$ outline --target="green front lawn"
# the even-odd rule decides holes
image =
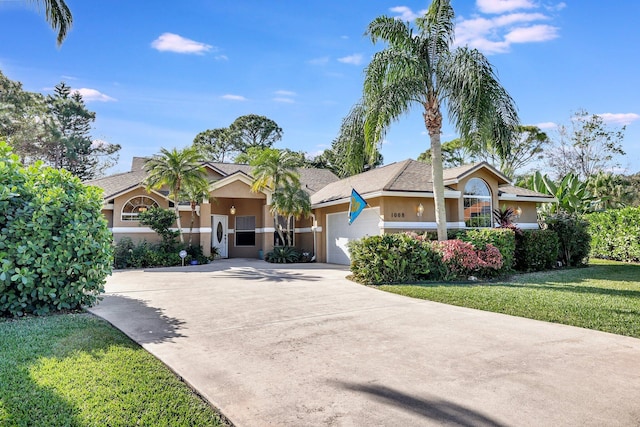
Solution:
[[[431,283],[416,285],[388,285],[378,287],[383,290],[412,297],[472,308],[587,328],[640,338],[640,265],[598,260],[592,260],[590,267],[516,275],[502,282],[473,284]]]
[[[67,314],[43,317],[0,321],[0,426],[124,426],[147,425],[182,426],[216,426],[225,425],[215,411],[194,393],[160,362],[113,327],[89,314]]]

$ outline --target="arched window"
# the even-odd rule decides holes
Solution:
[[[492,200],[490,188],[483,179],[473,178],[466,183],[464,193],[464,218],[466,227],[492,227]]]
[[[124,205],[122,209],[121,216],[122,221],[137,221],[138,219],[139,213],[143,212],[155,207],[159,207],[158,203],[152,198],[147,196],[136,196],[127,201]]]

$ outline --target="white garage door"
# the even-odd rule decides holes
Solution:
[[[365,236],[379,235],[380,231],[379,226],[380,219],[379,208],[369,208],[362,211],[355,221],[350,226],[348,223],[348,212],[344,212],[327,215],[327,263],[349,265],[350,261],[347,243],[352,240],[356,240]]]

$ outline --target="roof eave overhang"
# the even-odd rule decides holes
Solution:
[[[241,171],[238,171],[219,180],[212,182],[209,186],[209,191],[212,192],[223,187],[235,182],[241,182],[251,187],[253,183],[253,178]],[[265,194],[267,200],[267,204],[270,205],[272,197],[273,191],[267,188],[266,188],[259,192]]]
[[[548,203],[557,203],[558,199],[553,197],[531,196],[527,196],[511,194],[503,194],[498,197],[498,201],[520,201],[525,202]]]
[[[382,190],[384,191],[379,191],[361,194],[361,196],[366,200],[381,197],[403,197],[426,198],[433,198],[433,192],[409,191],[396,191]],[[350,196],[333,200],[312,204],[312,208],[315,209],[325,207],[338,205],[350,202]],[[445,190],[444,195],[445,198],[454,199],[460,198],[462,194],[460,191],[450,190]]]

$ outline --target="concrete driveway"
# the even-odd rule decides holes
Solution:
[[[487,426],[640,426],[640,340],[633,338],[412,299],[357,285],[345,279],[347,269],[323,264],[277,266],[256,260],[221,260],[205,266],[116,272],[108,279],[106,299],[90,311],[108,320],[169,366],[238,426],[425,426],[432,425]]]

